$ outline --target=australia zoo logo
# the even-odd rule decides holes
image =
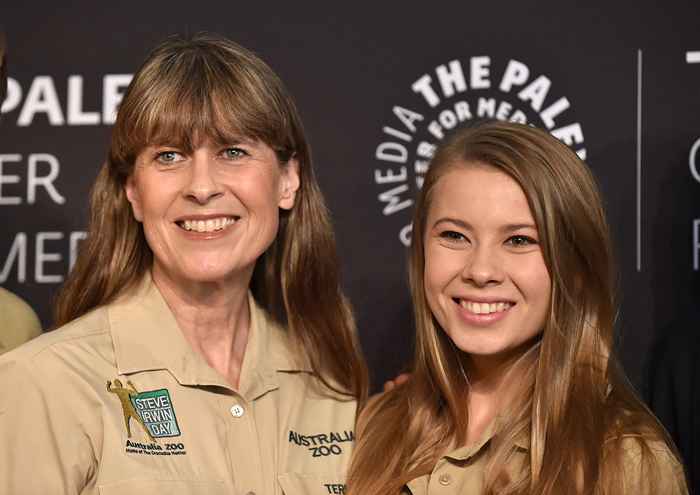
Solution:
[[[415,195],[420,188],[437,144],[452,130],[470,120],[496,119],[533,125],[545,129],[572,148],[583,160],[587,159],[582,126],[572,114],[570,100],[559,92],[550,77],[525,63],[516,59],[500,60],[487,56],[475,56],[468,59],[456,59],[440,65],[416,78],[408,87],[410,94],[391,108],[391,114],[382,128],[381,137],[374,154],[373,180],[376,186],[378,202],[383,216],[394,225],[399,241],[406,246],[410,245],[412,229],[411,218]]]

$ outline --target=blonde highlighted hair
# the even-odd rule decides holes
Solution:
[[[191,151],[197,140],[207,137],[217,144],[229,144],[241,138],[259,140],[273,148],[282,167],[294,157],[299,163],[300,185],[292,211],[281,211],[278,236],[256,265],[251,286],[254,297],[275,318],[287,327],[301,358],[307,361],[327,385],[361,399],[366,396],[367,382],[365,365],[360,352],[351,310],[340,288],[338,259],[329,214],[314,174],[309,148],[295,104],[277,75],[252,52],[220,36],[209,34],[200,34],[188,39],[176,36],[167,39],[153,50],[135,75],[123,98],[112,133],[107,160],[101,169],[91,192],[88,237],[83,243],[76,263],[58,297],[55,306],[55,324],[60,326],[99,306],[108,304],[134,287],[151,267],[152,255],[140,224],[134,218],[123,187],[132,173],[136,157],[146,146],[167,143]]]
[[[350,494],[399,494],[406,482],[431,472],[440,457],[466,439],[468,388],[458,353],[429,310],[424,287],[424,237],[434,186],[449,171],[479,163],[494,167],[512,177],[523,189],[538,229],[542,253],[552,281],[550,307],[541,336],[518,362],[517,392],[489,445],[484,477],[484,494],[624,493],[625,451],[622,440],[636,437],[641,469],[649,488],[659,481],[658,461],[648,442],[661,442],[674,450],[661,426],[634,393],[613,355],[616,276],[609,231],[597,185],[589,169],[569,148],[542,130],[519,124],[491,121],[457,131],[436,149],[415,208],[409,273],[416,325],[416,340],[413,375],[407,384],[383,395],[362,412],[358,426],[357,444],[350,472]],[[516,439],[527,439],[529,454],[521,472],[513,477],[505,470],[516,453]]]

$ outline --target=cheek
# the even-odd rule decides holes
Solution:
[[[434,292],[439,285],[440,279],[444,278],[441,273],[440,266],[435,256],[434,249],[426,245],[425,251],[424,264],[425,262],[423,280],[426,294],[430,300]]]
[[[521,270],[519,275],[519,279],[522,283],[526,298],[535,311],[536,316],[542,326],[543,325],[549,308],[551,295],[551,280],[543,260],[539,259],[528,265],[521,266]]]
[[[146,221],[163,215],[175,192],[178,186],[174,182],[173,177],[161,178],[147,172],[143,171],[136,176],[135,192],[136,191],[138,200],[134,204],[134,211],[138,210],[141,220]]]
[[[444,298],[449,296],[445,292],[450,283],[460,274],[460,260],[458,255],[438,245],[433,244],[426,246],[425,253],[425,269],[423,281],[427,299],[431,310],[440,321],[441,303],[444,304]]]
[[[277,215],[279,196],[279,179],[267,174],[261,173],[250,176],[246,181],[239,181],[234,190],[236,194],[242,202],[246,203],[251,212],[263,216],[268,216]]]
[[[429,285],[437,290],[442,289],[454,279],[459,277],[464,267],[465,261],[460,251],[448,249],[436,243],[432,243],[426,246],[425,253],[425,274],[424,278],[427,286]]]

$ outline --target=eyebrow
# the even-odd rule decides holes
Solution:
[[[453,224],[458,226],[466,230],[474,230],[471,224],[460,219],[449,217],[443,217],[434,222],[433,227],[434,228],[441,224],[446,223]],[[500,227],[499,230],[503,232],[511,232],[516,231],[522,229],[528,229],[537,230],[536,224],[528,223],[516,223],[512,224],[507,224]]]
[[[216,147],[245,145],[255,147],[260,141],[249,138],[237,136],[231,136],[227,139],[222,141],[214,136],[211,136],[206,138]],[[157,148],[164,147],[168,147],[184,149],[188,149],[189,147],[186,142],[180,142],[176,139],[166,138],[161,139],[156,139],[145,147],[152,147]],[[199,139],[196,141],[191,141],[190,144],[195,148],[201,146],[204,140]]]

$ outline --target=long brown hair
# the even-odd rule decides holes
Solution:
[[[490,443],[485,470],[484,494],[622,493],[624,466],[622,438],[639,437],[640,462],[650,484],[659,479],[655,458],[646,441],[668,441],[663,429],[638,399],[613,356],[616,276],[609,232],[596,182],[589,169],[570,149],[545,132],[528,126],[495,121],[461,129],[440,145],[432,161],[415,208],[410,266],[410,278],[417,332],[413,376],[409,383],[382,396],[363,412],[358,423],[358,441],[350,472],[351,494],[396,494],[411,479],[430,473],[440,457],[466,438],[468,388],[455,347],[431,314],[424,289],[424,237],[434,186],[450,170],[476,163],[487,164],[509,175],[522,187],[537,225],[543,257],[552,280],[549,312],[541,336],[518,362],[518,390]],[[517,438],[529,438],[529,458],[515,480],[510,478],[505,469],[517,448],[514,443]]]
[[[218,143],[227,143],[241,137],[263,141],[274,150],[282,167],[295,157],[299,165],[300,185],[292,211],[281,211],[279,231],[274,243],[257,262],[251,286],[255,299],[277,320],[286,325],[298,351],[325,383],[361,399],[365,397],[367,385],[365,364],[361,356],[352,313],[339,284],[339,266],[330,218],[313,170],[309,148],[295,104],[280,79],[266,64],[250,51],[220,36],[208,34],[199,34],[189,39],[176,36],[167,39],[153,50],[135,75],[123,98],[112,134],[107,161],[102,167],[91,192],[89,230],[75,264],[55,303],[55,324],[62,325],[97,307],[111,302],[134,287],[151,267],[152,253],[146,241],[141,224],[134,220],[124,189],[125,182],[132,173],[137,154],[148,145],[164,143],[177,144],[187,151],[194,147],[193,139],[207,137]]]

